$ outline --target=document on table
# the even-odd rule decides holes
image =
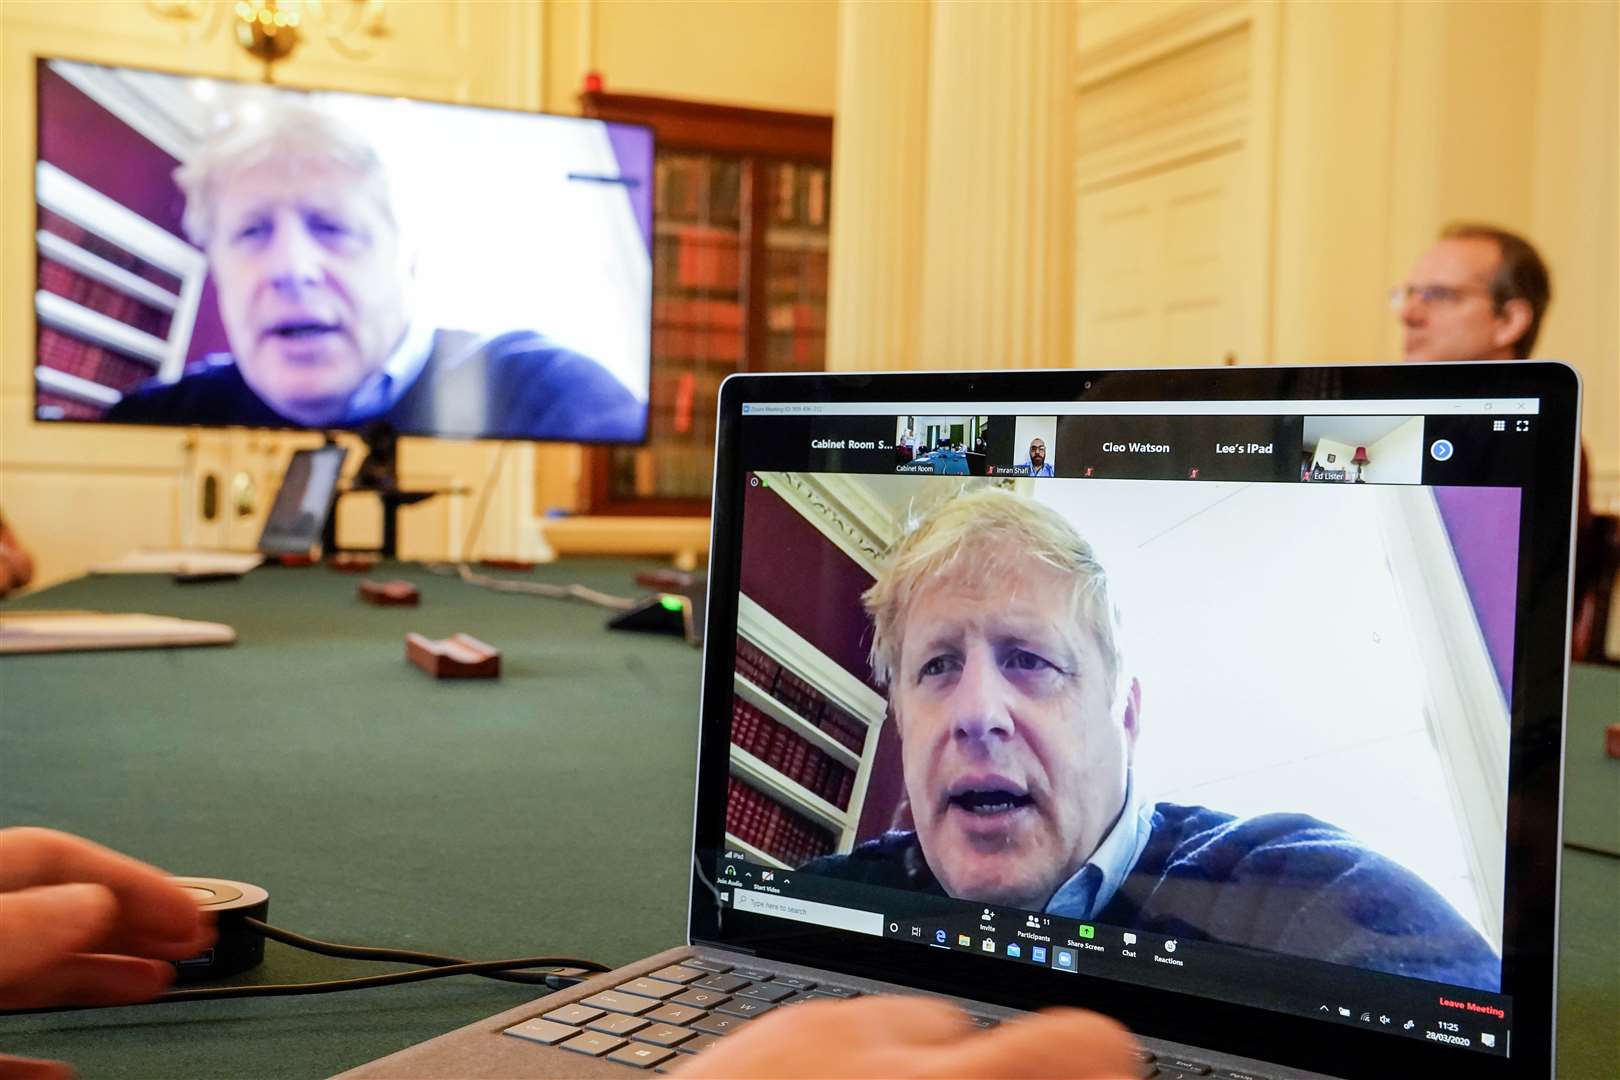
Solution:
[[[263,560],[263,554],[193,549],[156,550],[147,549],[131,551],[117,559],[92,565],[89,572],[99,574],[244,574],[260,565]]]

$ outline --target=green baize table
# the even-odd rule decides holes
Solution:
[[[685,926],[700,654],[677,637],[606,631],[606,611],[582,604],[489,592],[411,565],[383,565],[370,578],[402,577],[420,586],[421,607],[377,608],[357,599],[358,577],[317,568],[261,567],[238,582],[181,586],[160,575],[83,578],[5,603],[1,608],[133,611],[229,623],[239,632],[235,646],[0,658],[0,823],[42,824],[82,834],[181,874],[249,881],[270,890],[270,922],[320,939],[442,952],[479,960],[556,953],[622,964],[682,941]],[[165,1004],[0,1019],[0,1053],[68,1060],[86,1077],[323,1077],[537,997],[542,988],[459,977],[351,993]],[[1601,755],[1602,713],[1620,699],[1620,671],[1578,668],[1572,683],[1569,832],[1584,846],[1565,850],[1560,1009],[1561,1077],[1614,1077],[1620,1074],[1620,763]],[[435,681],[403,661],[406,632],[438,638],[466,631],[503,651],[498,681]],[[263,965],[234,982],[286,983],[377,974],[397,967],[323,958],[268,942]],[[533,579],[635,595],[632,560],[574,559],[536,570]]]

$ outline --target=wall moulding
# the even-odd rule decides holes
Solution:
[[[1155,62],[1136,65],[1112,79],[1095,81],[1077,95],[1075,114],[1076,187],[1083,190],[1108,184],[1243,144],[1252,136],[1255,63],[1249,20],[1222,28],[1178,51],[1158,53]]]
[[[1075,156],[1074,187],[1077,192],[1096,190],[1244,147],[1249,133],[1250,119],[1245,108],[1228,109],[1217,115],[1207,115],[1146,133],[1126,143]]]
[[[901,524],[887,507],[875,499],[857,482],[836,475],[787,472],[767,472],[758,475],[781,497],[812,525],[874,578],[881,572],[885,554],[901,533]]]
[[[1245,28],[1253,21],[1253,4],[1245,0],[1214,0],[1162,6],[1165,13],[1161,16],[1132,24],[1092,39],[1087,34],[1089,4],[1081,8],[1075,65],[1075,90],[1083,93],[1146,66],[1161,62],[1179,52],[1192,49],[1222,35]]]

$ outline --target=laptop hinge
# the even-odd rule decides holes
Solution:
[[[758,953],[755,948],[728,943],[694,938],[690,938],[688,943],[694,947],[712,948],[757,957]]]

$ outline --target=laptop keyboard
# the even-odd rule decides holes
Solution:
[[[859,997],[862,991],[836,984],[730,964],[699,955],[504,1029],[506,1035],[660,1073],[684,1056],[700,1053],[769,1011],[810,1001]],[[1140,1048],[1138,1077],[1147,1080],[1276,1080],[1268,1074],[1222,1068],[1188,1058],[1161,1056]],[[970,1014],[971,1023],[983,1029],[998,1025],[997,1018]]]
[[[740,967],[706,957],[694,957],[505,1029],[508,1035],[656,1072],[684,1055],[697,1054],[769,1011],[809,1001],[858,997],[861,992],[853,988],[747,967]],[[996,1023],[989,1017],[974,1017],[981,1027]]]

